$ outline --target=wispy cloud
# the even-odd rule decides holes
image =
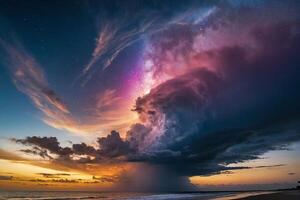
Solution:
[[[141,39],[142,35],[151,29],[154,19],[145,19],[139,27],[133,26],[133,22],[135,22],[139,15],[134,16],[135,19],[127,19],[127,17],[113,20],[109,19],[101,25],[101,29],[96,40],[95,48],[93,52],[92,57],[88,64],[84,68],[79,78],[82,82],[81,85],[84,86],[91,78],[97,69],[98,68],[103,69],[103,70],[110,66],[114,60],[124,49],[132,44],[137,41]]]
[[[0,38],[0,44],[5,51],[8,60],[7,65],[14,83],[18,90],[27,95],[31,100],[35,107],[43,113],[42,120],[47,124],[55,128],[69,131],[75,133],[103,133],[112,129],[122,129],[129,126],[130,123],[134,120],[134,116],[130,111],[129,106],[123,104],[129,102],[122,101],[115,90],[108,89],[98,94],[96,99],[86,108],[83,105],[80,109],[85,113],[79,116],[75,114],[56,92],[53,90],[48,82],[40,64],[18,43],[9,43]]]
[[[0,149],[0,159],[6,160],[17,161],[24,161],[28,160],[14,153],[12,153],[8,151],[6,151],[2,149]]]
[[[42,110],[49,109],[53,109],[63,113],[68,113],[70,112],[67,107],[62,101],[55,91],[50,88],[47,80],[41,67],[32,56],[31,57],[20,44],[15,46],[1,39],[0,40],[0,44],[6,51],[9,58],[9,68],[11,71],[13,80],[17,88],[22,92],[28,95],[34,103],[38,109]]]

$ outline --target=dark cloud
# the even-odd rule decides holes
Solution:
[[[28,154],[37,155],[43,158],[53,159],[52,158],[48,153],[47,150],[43,149],[40,148],[35,146],[36,147],[32,147],[32,149],[21,149],[20,151],[25,153]]]
[[[93,147],[85,144],[86,143],[82,143],[80,144],[73,144],[72,147],[73,153],[79,155],[95,155],[97,154],[97,150]]]
[[[43,148],[47,149],[53,153],[58,153],[60,150],[59,142],[58,142],[56,137],[45,137],[31,136],[33,137],[28,137],[25,139],[13,139],[16,143],[20,143],[24,145],[35,145],[40,147]]]
[[[61,179],[46,179],[48,180],[42,179],[35,179],[25,180],[27,181],[34,182],[38,182],[36,183],[40,182],[44,183],[45,182],[62,183],[81,183],[82,181],[82,179],[65,179],[59,178]]]
[[[46,178],[58,178],[62,176],[69,176],[72,174],[64,173],[37,173],[37,174],[42,176]]]
[[[33,148],[31,149],[22,150],[23,152],[28,153],[39,155],[42,157],[53,158],[44,150],[48,150],[50,153],[58,155],[62,157],[67,157],[71,154],[73,153],[72,149],[68,147],[61,147],[56,137],[45,137],[31,136],[33,137],[28,137],[25,139],[12,139],[12,141],[28,146],[33,146]]]
[[[12,180],[13,178],[13,176],[1,175],[0,176],[0,181],[3,180],[7,180],[5,181],[9,180]]]
[[[133,124],[130,128],[126,135],[126,139],[129,143],[131,148],[136,150],[141,148],[144,144],[143,143],[145,140],[145,138],[151,130],[151,128],[146,127],[142,124],[136,123],[138,124]],[[136,111],[139,108],[135,108]]]
[[[51,182],[60,183],[79,183],[83,180],[79,179],[52,179]]]
[[[41,179],[31,179],[27,181],[31,182],[47,182],[47,180]]]
[[[132,150],[130,147],[129,142],[125,141],[121,139],[119,133],[115,131],[112,131],[108,136],[104,137],[98,138],[98,142],[100,147],[100,151],[99,149],[100,154],[105,156],[106,157],[115,157],[129,154]]]
[[[122,140],[118,132],[112,131],[108,136],[104,137],[98,138],[97,143],[99,144],[99,148],[95,148],[84,143],[74,144],[70,147],[61,147],[56,137],[41,137],[37,136],[27,137],[24,139],[18,139],[12,138],[10,141],[31,147],[28,149],[19,150],[28,154],[37,155],[43,158],[64,162],[72,161],[83,164],[86,163],[100,162],[104,159],[111,159],[121,157],[135,152],[137,150],[131,147],[129,142]],[[75,155],[76,159],[72,159]]]

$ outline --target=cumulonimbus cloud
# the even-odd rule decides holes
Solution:
[[[296,55],[299,49],[300,34],[294,34],[294,30],[299,28],[299,23],[293,21],[281,22],[283,23],[265,25],[261,27],[254,27],[249,33],[249,38],[255,45],[255,52],[247,45],[227,45],[214,49],[199,52],[196,56],[208,58],[219,65],[212,68],[200,65],[155,87],[149,94],[137,100],[135,109],[139,114],[145,128],[150,130],[143,134],[142,140],[139,144],[144,144],[138,159],[167,164],[175,162],[177,170],[181,172],[186,171],[189,175],[204,174],[225,169],[220,164],[236,163],[255,158],[267,151],[281,148],[291,142],[299,140],[299,96],[297,89],[300,83],[296,75],[299,71],[299,60]],[[284,50],[280,47],[284,45]],[[190,161],[191,165],[187,166]]]
[[[179,56],[185,52],[187,58],[197,58],[192,68],[188,68],[156,86],[146,95],[137,99],[134,110],[139,114],[140,123],[132,125],[125,140],[121,139],[118,133],[114,131],[109,135],[98,140],[99,149],[83,144],[74,144],[67,153],[68,157],[72,155],[88,156],[79,160],[83,162],[101,162],[108,159],[121,161],[156,163],[168,166],[173,170],[184,175],[202,175],[214,173],[234,168],[225,165],[258,158],[264,153],[270,150],[285,148],[287,144],[300,139],[299,130],[299,103],[300,98],[297,89],[300,83],[297,77],[300,61],[296,55],[299,50],[300,35],[294,31],[299,29],[299,23],[289,19],[276,23],[267,22],[260,26],[256,25],[246,29],[245,37],[250,42],[244,43],[228,43],[208,48],[203,48],[199,51],[194,47],[196,38],[203,33],[173,35],[179,41],[193,41],[183,43],[186,47],[182,49],[178,48],[179,42],[169,48],[170,53]],[[29,144],[46,150],[61,157],[64,148],[56,145],[55,151],[48,146],[42,146],[43,143],[34,144],[31,137],[24,140],[14,140],[20,143]],[[158,62],[174,64],[178,57],[174,57],[170,60],[156,56],[152,53]],[[166,44],[155,38],[157,48],[163,48]],[[185,49],[190,49],[193,55],[189,55]],[[166,69],[156,66],[158,71]],[[181,65],[188,66],[186,61]],[[49,140],[52,138],[43,138]]]

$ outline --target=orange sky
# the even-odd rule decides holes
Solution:
[[[119,183],[121,178],[130,171],[134,170],[134,164],[125,163],[88,164],[79,164],[73,165],[61,163],[55,163],[43,160],[32,160],[0,149],[0,189],[9,190],[111,190],[115,185]],[[290,185],[297,182],[300,172],[300,162],[296,159],[298,154],[291,152],[274,151],[264,155],[265,159],[259,159],[254,161],[243,163],[239,163],[231,166],[243,166],[258,167],[258,168],[227,171],[220,174],[208,176],[194,176],[189,178],[192,183],[202,188],[206,188],[223,189],[227,186],[258,185],[282,184],[285,183]],[[299,144],[293,146],[293,148],[298,148]],[[267,165],[271,167],[264,167]]]

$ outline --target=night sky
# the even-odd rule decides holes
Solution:
[[[20,189],[154,191],[271,189],[294,187],[300,177],[300,56],[300,1],[229,0],[209,1],[189,0],[155,1],[142,0],[116,1],[112,0],[88,1],[27,1],[7,0],[0,3],[0,189],[16,190]]]

